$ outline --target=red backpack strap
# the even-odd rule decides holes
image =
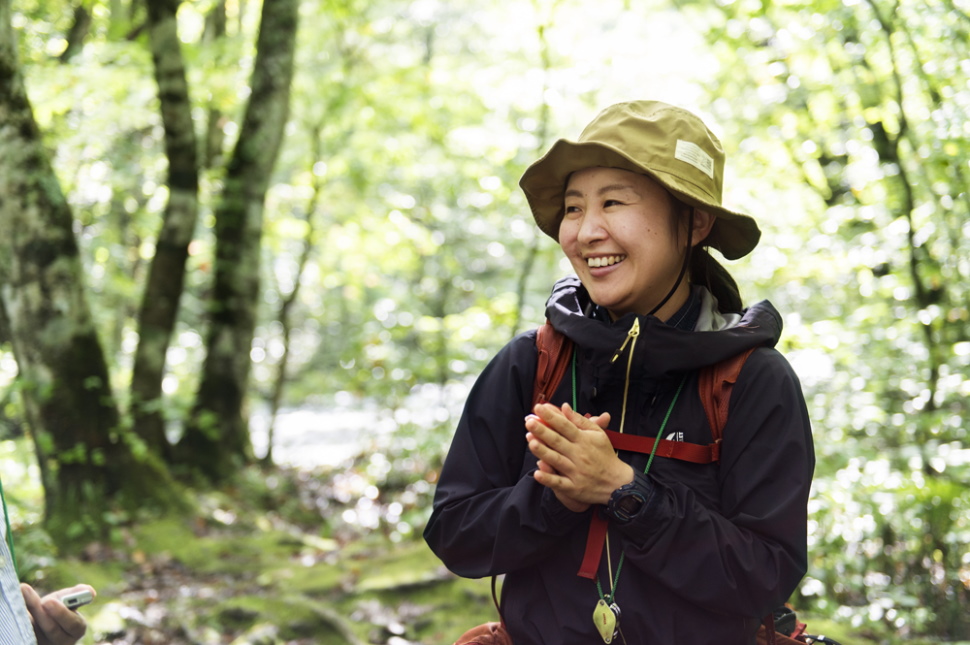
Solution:
[[[605,430],[614,449],[635,452],[643,454],[654,454],[659,457],[669,458],[699,464],[709,464],[719,461],[720,453],[720,443],[718,442],[706,445],[661,439],[655,451],[654,449],[655,438],[646,436],[623,434],[609,430]]]
[[[719,444],[722,438],[724,426],[727,422],[731,393],[746,360],[756,348],[751,348],[735,356],[701,370],[698,379],[698,390],[712,433],[715,444]]]
[[[537,329],[536,344],[538,355],[538,360],[533,392],[532,409],[536,404],[548,401],[560,384],[570,361],[573,343],[568,337],[557,331],[548,321]]]
[[[621,434],[608,430],[606,431],[615,449],[648,454],[700,464],[707,464],[720,461],[720,443],[728,416],[728,411],[732,389],[746,360],[754,350],[753,348],[699,371],[698,386],[699,395],[712,431],[713,443],[706,445],[661,439],[656,449],[653,448],[655,441],[654,437]]]
[[[538,357],[537,368],[534,383],[532,404],[529,411],[539,403],[548,401],[550,396],[554,393],[563,377],[571,355],[572,341],[557,331],[548,321],[537,329],[536,344]],[[492,576],[492,598],[500,618],[504,632],[504,618],[502,614],[496,586],[497,578]],[[472,643],[467,637],[479,635],[477,631],[468,633],[454,645],[467,642]],[[493,623],[487,626],[490,630],[497,625]]]
[[[572,356],[573,342],[558,331],[548,322],[537,329],[536,343],[538,354],[538,361],[533,393],[533,407],[539,403],[548,401],[561,382]],[[586,550],[578,575],[591,579],[595,578],[605,541],[607,522],[600,513],[592,513]]]

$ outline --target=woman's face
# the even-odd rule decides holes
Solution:
[[[594,302],[606,308],[614,319],[627,313],[648,314],[666,296],[677,280],[685,255],[686,231],[673,230],[681,218],[673,216],[674,200],[664,188],[647,176],[622,169],[594,167],[572,173],[567,183],[564,201],[564,216],[559,231],[559,244]],[[681,307],[687,298],[689,287],[686,279],[679,284],[675,293],[655,315],[665,321]]]

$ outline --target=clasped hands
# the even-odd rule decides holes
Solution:
[[[561,503],[574,512],[583,512],[593,504],[606,504],[614,490],[634,480],[634,470],[617,456],[604,430],[611,420],[608,413],[587,418],[571,408],[568,403],[560,407],[547,403],[535,405],[534,412],[525,418],[526,438],[530,452],[538,459],[538,470],[533,474],[536,481],[552,490]]]

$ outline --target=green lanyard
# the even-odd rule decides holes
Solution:
[[[18,578],[19,580],[19,571],[16,558],[11,527],[9,519],[9,515],[3,491],[2,482],[0,482],[0,502],[2,504],[6,529],[6,538],[9,548],[13,565]]]
[[[650,468],[667,424],[687,378],[686,373],[680,383],[669,406],[658,432],[654,444],[643,472],[647,474]],[[611,593],[607,596],[603,591],[602,586],[598,576],[596,581],[597,589],[600,598],[608,604],[615,601],[616,589],[625,558],[625,549],[621,555],[611,587]],[[572,359],[572,383],[573,409],[578,411],[577,388],[577,353],[574,348]]]

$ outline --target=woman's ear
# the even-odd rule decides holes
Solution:
[[[710,233],[716,219],[716,216],[706,211],[694,208],[692,243],[693,247],[704,241]]]

